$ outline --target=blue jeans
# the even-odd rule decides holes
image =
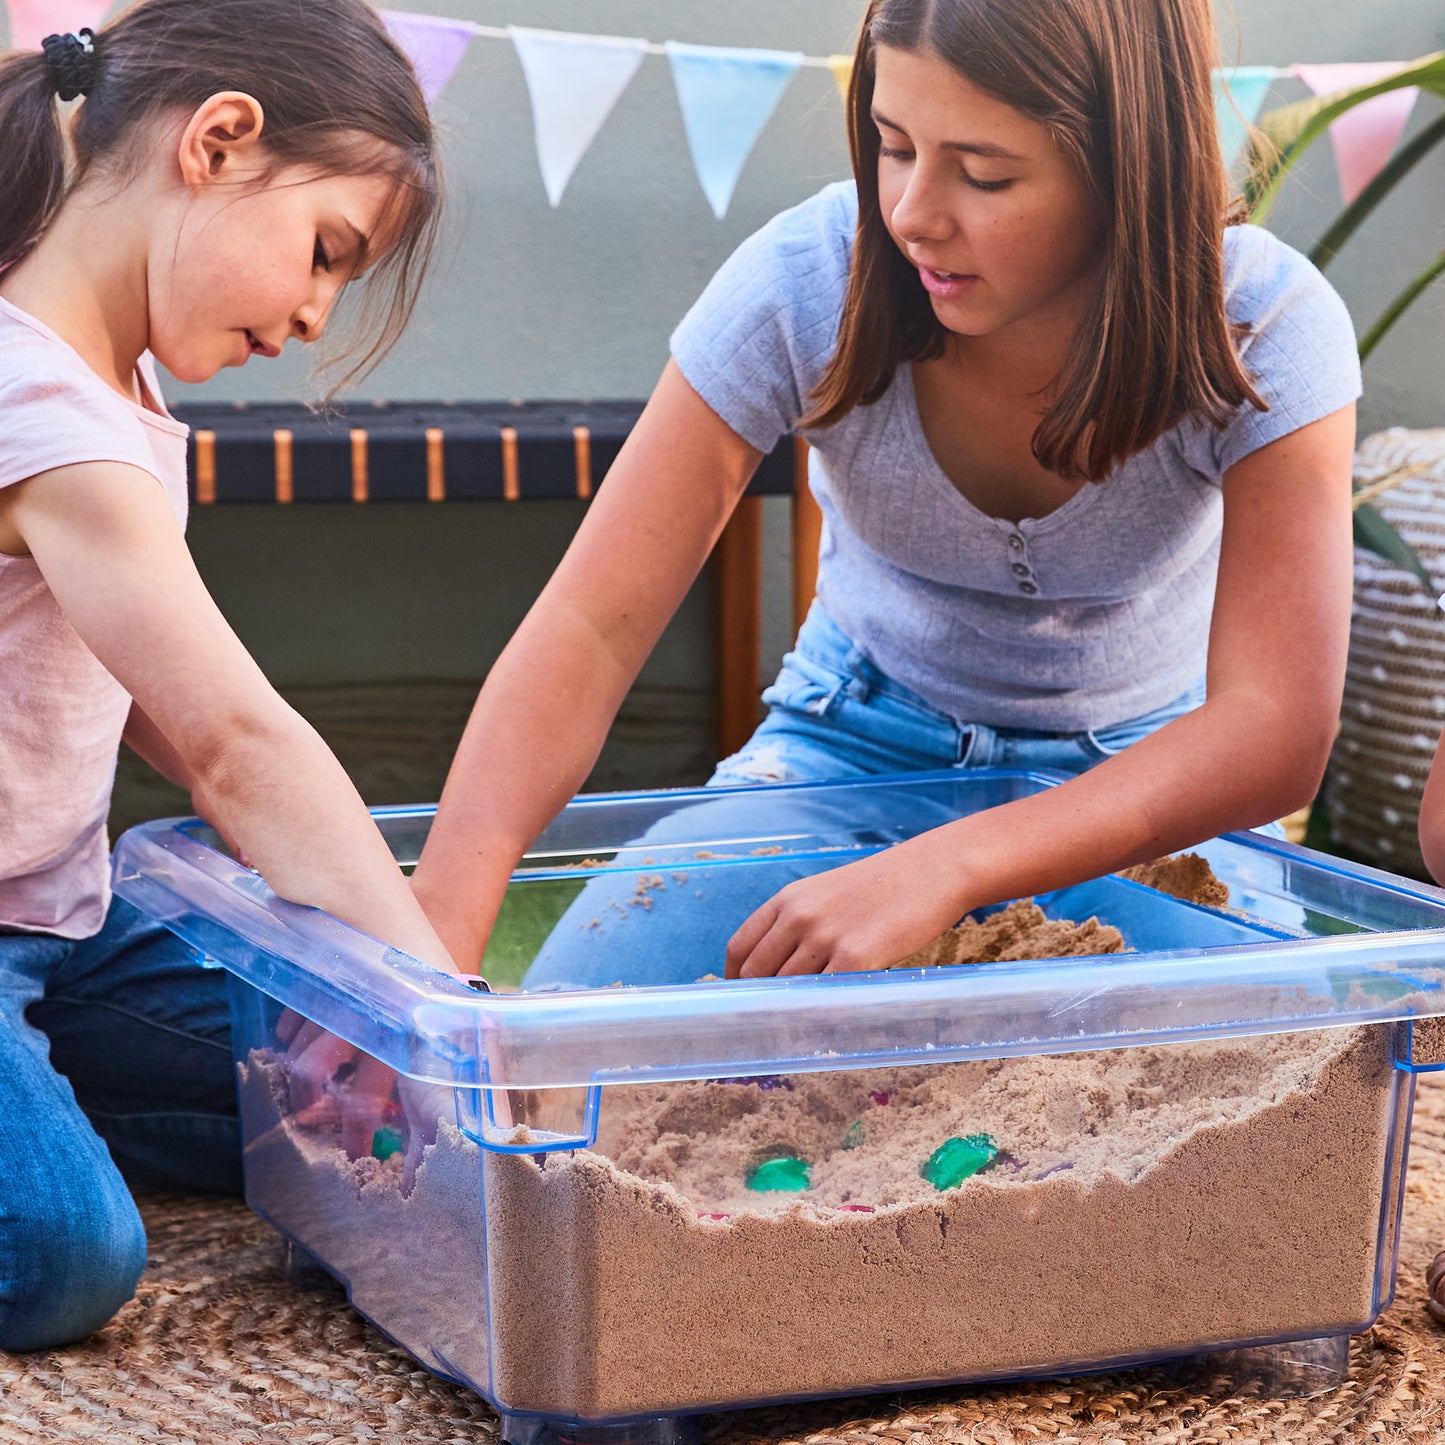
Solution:
[[[48,935],[0,934],[0,1077],[5,1085],[0,1116],[0,1350],[14,1352],[59,1346],[98,1329],[131,1297],[146,1260],[145,1235],[126,1183],[219,1193],[240,1193],[241,1167],[224,973],[200,967],[188,945],[117,898],[100,933],[79,942]]]
[[[735,824],[741,807],[754,819],[760,802],[727,797],[729,787],[976,767],[1042,768],[1078,775],[1204,702],[1204,681],[1163,708],[1109,727],[1067,734],[957,722],[881,672],[815,602],[776,680],[762,695],[770,711],[743,749],[721,762],[707,786],[721,790],[718,801],[699,804],[665,817],[637,842],[658,847],[748,832]],[[816,868],[776,859],[765,868],[723,868],[689,873],[651,871],[640,893],[637,873],[600,878],[587,884],[539,951],[522,985],[529,990],[691,982],[710,972],[722,976],[724,945],[738,926],[786,882]],[[826,797],[789,801],[789,824],[809,823],[816,834],[837,833],[851,828]],[[910,832],[948,822],[950,818],[911,818]]]

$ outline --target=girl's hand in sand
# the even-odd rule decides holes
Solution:
[[[349,1159],[371,1154],[377,1129],[405,1122],[405,1139],[402,1181],[402,1195],[410,1195],[425,1148],[436,1141],[439,1119],[456,1120],[456,1105],[451,1088],[410,1080],[288,1008],[277,1021],[277,1040],[283,1047],[292,1116],[298,1127],[317,1128],[340,1126],[343,1146]]]
[[[350,1159],[370,1154],[376,1130],[396,1116],[397,1076],[388,1066],[287,1009],[278,1022],[277,1035],[286,1050],[284,1060],[293,1120],[304,1129],[340,1125],[342,1146]]]
[[[962,894],[958,869],[925,834],[865,859],[789,884],[751,916],[733,935],[726,952],[726,978],[743,978],[882,969],[910,955],[947,930],[974,905]]]
[[[440,1120],[456,1123],[457,1107],[453,1089],[447,1086],[414,1080],[403,1076],[398,1078],[398,1097],[407,1127],[405,1154],[403,1158],[402,1191],[404,1197],[410,1195],[425,1149],[436,1142]]]

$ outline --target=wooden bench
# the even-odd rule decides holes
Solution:
[[[355,404],[321,416],[295,404],[180,404],[172,410],[190,426],[190,480],[194,506],[254,504],[288,505],[407,502],[445,503],[591,499],[643,408],[641,402]],[[720,758],[739,748],[758,722],[762,578],[762,499],[768,495],[792,497],[792,620],[795,633],[814,595],[822,517],[807,487],[807,447],[800,439],[786,438],[763,462],[720,539],[712,558],[716,748]]]

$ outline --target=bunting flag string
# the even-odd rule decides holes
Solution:
[[[697,46],[668,42],[666,48],[695,170],[716,218],[724,218],[741,169],[785,88],[803,61],[802,53]]]
[[[397,11],[382,11],[382,17],[393,38],[411,60],[428,105],[433,106],[457,69],[478,29],[473,23],[444,17]]]
[[[665,56],[669,62],[691,156],[707,201],[718,218],[725,216],[741,171],[794,74],[802,67],[826,69],[846,99],[853,57],[734,47],[717,47],[516,27],[489,26],[432,14],[386,10],[381,13],[393,37],[412,59],[428,103],[435,104],[477,37],[507,40],[515,49],[530,96],[539,167],[549,204],[558,206],[570,179],[646,56]],[[1402,68],[1399,62],[1354,62],[1280,67],[1238,66],[1214,73],[1215,108],[1225,162],[1232,164],[1243,150],[1273,82],[1293,77],[1321,96],[1381,80]],[[1387,162],[1408,123],[1419,91],[1412,87],[1392,91],[1353,107],[1329,126],[1344,200],[1352,202]],[[63,29],[98,28],[114,0],[0,0],[0,11],[8,4],[12,49],[37,49],[45,36]]]

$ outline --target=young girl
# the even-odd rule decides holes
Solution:
[[[479,959],[510,867],[586,774],[617,706],[710,550],[760,458],[790,428],[812,443],[811,485],[825,516],[817,601],[766,701],[771,710],[750,743],[720,766],[713,783],[808,779],[953,766],[1040,764],[1079,775],[1039,795],[938,827],[859,862],[792,883],[746,918],[726,950],[729,976],[878,968],[904,957],[980,905],[1062,886],[1279,817],[1313,796],[1340,706],[1350,600],[1350,464],[1360,381],[1350,323],[1342,303],[1306,261],[1264,231],[1232,221],[1210,90],[1217,45],[1208,0],[870,0],[856,52],[849,106],[853,177],[778,217],[734,254],[672,337],[672,360],[563,563],[487,680],[468,727],[413,887],[463,967]],[[709,922],[677,898],[674,949],[649,945],[637,971],[617,931],[652,936],[664,919],[663,896],[614,924],[613,947],[581,951],[563,922],[529,984],[692,979],[721,962],[697,952]]]
[[[140,1220],[121,1179],[235,1191],[240,1168],[222,974],[201,970],[186,946],[108,894],[106,814],[120,739],[190,790],[198,806],[284,897],[321,908],[442,968],[451,964],[344,773],[316,734],[275,695],[209,598],[184,545],[186,433],[160,402],[153,357],[187,382],[321,336],[340,288],[374,265],[385,313],[369,361],[405,321],[433,233],[438,195],[429,116],[409,64],[362,0],[147,0],[97,34],[50,37],[43,51],[0,61],[0,713],[0,1075],[6,1082],[0,1137],[0,1350],[31,1350],[70,1341],[100,1326],[132,1292],[146,1255]],[[339,1045],[319,1039],[310,1071],[326,1079]],[[84,97],[68,127],[71,171],[60,101]],[[357,1091],[389,1086],[357,1072]]]

